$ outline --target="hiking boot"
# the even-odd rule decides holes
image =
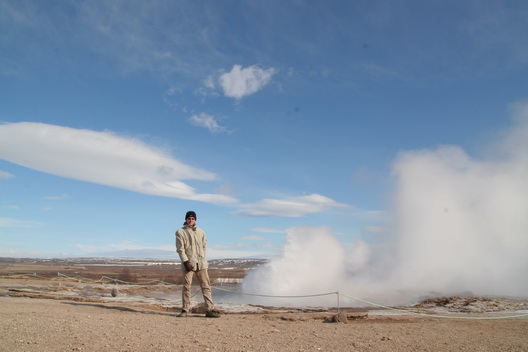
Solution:
[[[211,310],[206,313],[205,317],[210,318],[219,318],[220,316],[219,312],[215,310]]]
[[[179,314],[178,317],[187,317],[188,315],[187,311],[182,310]]]

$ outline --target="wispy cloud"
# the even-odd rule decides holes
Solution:
[[[174,252],[175,251],[174,247],[169,245],[155,246],[147,246],[143,245],[131,240],[125,240],[120,242],[114,243],[109,243],[98,245],[77,243],[72,246],[78,249],[87,254],[94,253],[114,252],[119,251],[155,250]]]
[[[271,241],[269,240],[271,239],[267,238],[261,236],[252,235],[248,236],[244,236],[240,238],[240,240],[247,241]]]
[[[211,246],[207,252],[208,258],[212,259],[217,258],[247,258],[251,257],[266,258],[270,256],[270,246],[266,245],[269,243],[256,245],[248,246],[248,244],[242,243],[238,243],[234,244],[227,244]]]
[[[199,114],[195,114],[191,116],[188,120],[191,124],[198,127],[202,127],[208,129],[210,132],[215,133],[227,132],[224,126],[219,125],[216,117],[205,113],[201,113]]]
[[[11,28],[9,35],[3,37],[14,50],[23,50],[27,52],[39,52],[38,59],[33,55],[27,55],[22,63],[29,61],[39,64],[46,63],[46,67],[67,68],[71,63],[66,55],[53,56],[53,51],[45,46],[68,47],[71,53],[95,55],[114,72],[128,73],[135,72],[151,72],[165,77],[172,74],[179,74],[184,77],[203,74],[204,67],[208,67],[208,61],[214,58],[218,59],[222,57],[213,47],[222,39],[221,32],[207,28],[215,11],[204,11],[192,4],[131,1],[110,3],[102,2],[78,2],[66,4],[58,4],[49,12],[45,4],[30,2],[0,2],[0,12],[5,14],[2,18],[6,28]],[[9,67],[0,66],[0,70],[9,68],[14,73],[24,69],[23,65],[8,57]],[[197,55],[206,51],[209,55]]]
[[[283,230],[274,229],[270,228],[253,228],[250,230],[254,232],[265,233],[285,233],[285,231]]]
[[[69,198],[69,195],[67,194],[62,194],[64,195],[56,196],[48,196],[44,198],[47,200],[63,200]]]
[[[73,247],[80,252],[78,255],[87,256],[107,256],[126,257],[149,258],[173,258],[177,261],[180,261],[175,251],[175,247],[172,245],[148,246],[133,240],[125,240],[118,242],[101,244],[97,245],[80,243],[74,244]],[[211,246],[207,252],[208,259],[227,258],[266,257],[265,253],[267,248],[266,246],[261,246],[256,250],[248,249],[248,246],[241,243],[234,245]]]
[[[220,89],[225,97],[232,98],[239,100],[245,97],[256,93],[269,83],[272,77],[277,71],[275,68],[263,69],[255,65],[244,68],[239,65],[234,65],[231,71],[210,76],[205,79],[202,86],[194,92],[198,96],[202,105],[209,96],[218,97]],[[164,93],[163,100],[170,106],[174,108],[180,108],[185,113],[190,112],[193,114],[187,120],[191,125],[208,129],[212,133],[225,133],[229,132],[225,127],[220,124],[217,116],[203,112],[199,113],[192,107],[178,103],[182,90],[176,87],[172,87]]]
[[[39,227],[43,226],[43,223],[37,222],[36,221],[22,220],[10,218],[4,218],[0,217],[0,228],[30,228]]]
[[[0,125],[0,158],[30,168],[55,175],[119,188],[145,194],[215,203],[233,203],[237,200],[229,196],[218,194],[200,194],[193,188],[186,184],[181,180],[198,180],[213,181],[218,177],[213,173],[184,164],[174,159],[162,150],[135,139],[118,136],[110,132],[101,132],[77,129],[40,123],[24,122]]]
[[[13,178],[16,176],[8,172],[4,171],[1,171],[0,169],[0,179],[8,179]]]
[[[244,216],[265,216],[288,217],[302,217],[308,214],[321,212],[333,208],[345,208],[350,206],[342,203],[339,203],[332,199],[318,194],[312,194],[310,195],[295,197],[290,197],[283,199],[264,199],[256,203],[243,205],[242,208],[234,213],[235,215]]]
[[[263,69],[255,65],[244,68],[240,65],[234,65],[231,71],[221,75],[219,79],[219,83],[223,90],[225,96],[237,99],[241,99],[257,92],[267,85],[277,70],[273,68]]]
[[[368,236],[373,235],[377,235],[385,233],[387,229],[381,226],[371,225],[364,227],[361,232],[362,232],[363,235]]]
[[[12,257],[27,258],[50,257],[57,257],[57,253],[46,252],[42,251],[28,250],[28,246],[23,244],[15,243],[2,242],[0,245],[0,257]]]

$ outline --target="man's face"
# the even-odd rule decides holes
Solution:
[[[192,227],[193,226],[195,225],[195,218],[193,217],[187,217],[186,220],[187,225]]]

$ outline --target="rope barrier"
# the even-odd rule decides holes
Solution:
[[[337,297],[337,305],[338,313],[340,310],[340,296],[345,297],[377,307],[389,310],[420,316],[450,319],[488,320],[501,319],[506,319],[528,317],[528,314],[517,314],[505,316],[487,317],[478,317],[458,316],[434,314],[418,312],[411,310],[393,307],[373,302],[353,296],[342,293],[339,291],[306,295],[269,295],[243,292],[225,289],[217,287],[212,287],[212,289],[231,293],[241,295],[269,298],[306,298],[326,296],[335,294]],[[181,285],[158,280],[138,283],[125,281],[115,278],[104,276],[97,280],[81,277],[71,277],[58,272],[57,277],[67,280],[73,280],[81,282],[103,283],[104,280],[110,281],[116,283],[131,285],[147,285],[155,283],[171,286],[179,286]],[[28,274],[13,274],[0,276],[2,278],[12,278],[35,277],[46,279],[51,279],[48,277],[41,276],[34,273]],[[198,291],[191,296],[193,297],[201,291]]]
[[[306,295],[286,295],[282,296],[278,295],[267,295],[251,293],[236,291],[224,289],[216,287],[213,287],[213,289],[221,291],[233,293],[242,295],[253,296],[265,297],[272,298],[305,298],[323,296],[334,294],[338,294],[338,292],[333,292],[316,294]]]
[[[505,316],[495,317],[476,317],[454,316],[443,315],[426,313],[422,313],[404,309],[396,308],[373,302],[372,302],[342,293],[339,291],[319,294],[298,296],[284,296],[266,295],[242,292],[223,289],[213,287],[214,289],[237,294],[243,295],[264,297],[273,298],[305,298],[335,294],[337,295],[337,305],[338,313],[340,310],[340,302],[339,297],[342,296],[362,302],[374,306],[390,310],[412,314],[422,316],[441,318],[456,319],[472,319],[476,320],[497,319],[505,319],[523,317],[528,317],[528,314],[522,314]]]
[[[506,319],[522,317],[528,317],[528,314],[522,314],[505,316],[495,317],[478,317],[456,316],[442,315],[426,313],[422,313],[404,309],[392,307],[372,302],[355,297],[344,294],[342,294],[343,296],[369,304],[382,308],[416,315],[423,316],[440,318],[455,319],[462,319],[483,320],[502,319]]]

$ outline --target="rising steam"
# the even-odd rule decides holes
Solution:
[[[329,227],[294,228],[287,231],[286,244],[280,257],[247,276],[243,291],[271,295],[303,295],[339,291],[351,295],[389,304],[409,303],[418,296],[452,294],[467,292],[480,295],[528,296],[528,252],[528,105],[517,105],[515,117],[515,127],[490,147],[486,157],[473,158],[457,146],[443,146],[433,150],[400,152],[393,165],[393,174],[396,186],[384,241],[376,246],[358,240],[350,249],[333,236]]]

